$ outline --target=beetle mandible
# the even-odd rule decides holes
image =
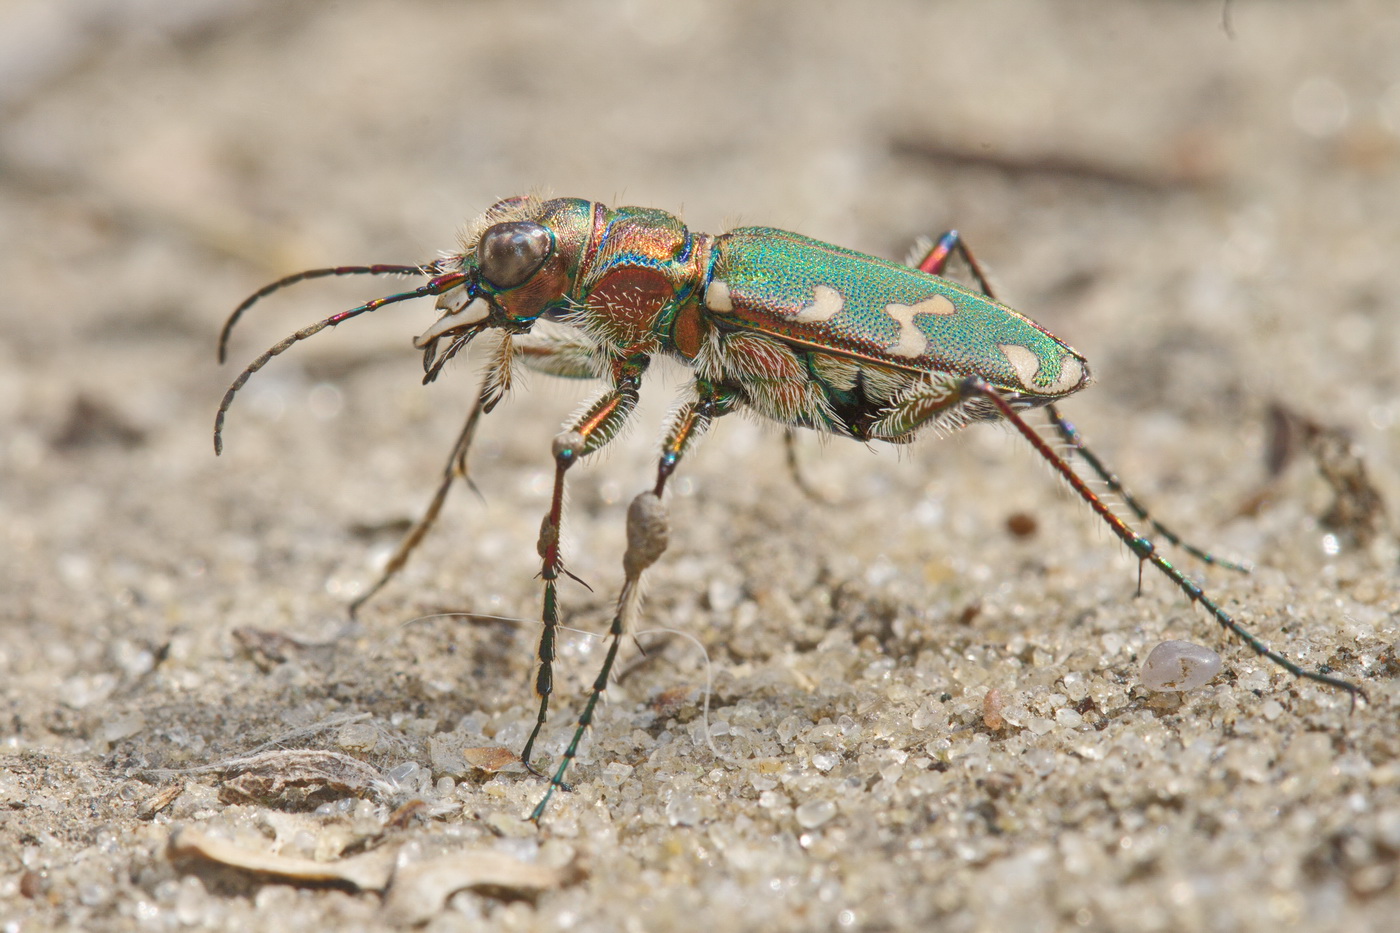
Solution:
[[[559,544],[566,474],[572,466],[616,436],[637,404],[643,373],[659,354],[679,360],[695,373],[664,433],[655,482],[629,506],[623,580],[606,655],[570,741],[531,820],[538,822],[555,788],[560,787],[606,686],[623,636],[639,611],[641,575],[667,548],[668,525],[662,496],[671,474],[714,419],[745,408],[788,429],[809,428],[863,441],[909,442],[923,432],[946,433],[973,421],[1004,420],[1023,436],[1140,561],[1152,565],[1251,649],[1293,674],[1364,697],[1361,687],[1326,673],[1304,669],[1260,642],[1114,512],[1020,413],[1041,407],[1061,440],[1156,534],[1204,561],[1244,570],[1185,543],[1153,517],[1089,448],[1055,403],[1091,383],[1085,357],[1032,320],[996,300],[980,267],[956,231],[945,232],[914,266],[901,265],[778,229],[745,226],[720,235],[694,234],[675,216],[656,209],[608,206],[584,199],[523,196],[497,202],[464,233],[459,252],[423,265],[346,266],[298,272],[260,289],[233,312],[220,336],[220,361],[235,321],[257,300],[296,281],[329,276],[402,274],[428,277],[420,287],[370,301],[295,332],[255,359],[230,386],[215,417],[215,450],[221,451],[223,419],[238,389],[271,359],[317,332],[391,303],[435,295],[442,316],[413,343],[422,353],[426,384],[477,337],[491,330],[498,336],[479,392],[429,508],[405,537],[375,585],[351,605],[352,614],[396,573],[435,520],[454,480],[467,477],[467,454],[481,416],[491,411],[509,389],[516,365],[561,377],[601,380],[607,387],[553,441],[555,469],[551,500],[538,537],[544,605],[534,688],[539,700],[538,717],[519,757],[533,773],[532,751],[548,716],[559,614],[557,581],[566,574]],[[966,264],[978,288],[968,288],[940,275],[955,255]]]

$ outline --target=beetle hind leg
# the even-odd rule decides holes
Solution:
[[[961,260],[966,267],[969,275],[978,290],[989,297],[995,298],[985,271],[967,246],[965,241],[957,230],[950,230],[943,233],[926,249],[916,251],[909,264],[920,271],[944,277],[951,260],[956,257]]]
[[[1357,685],[1319,670],[1306,669],[1269,647],[1231,616],[1199,586],[1158,553],[1155,545],[1150,539],[1138,534],[1111,510],[1053,447],[1021,416],[1004,396],[979,376],[970,376],[961,381],[958,390],[960,395],[983,398],[1032,445],[1040,456],[1067,482],[1078,497],[1088,505],[1143,565],[1149,563],[1176,585],[1191,602],[1200,605],[1221,627],[1241,640],[1252,650],[1295,676],[1347,691],[1354,701],[1367,698],[1364,690]]]
[[[1143,503],[1124,486],[1118,476],[1086,445],[1075,426],[1062,416],[1054,404],[1046,405],[1046,412],[1052,426],[1065,445],[1077,454],[1120,500],[1129,508],[1139,521],[1146,523],[1154,533],[1203,563],[1249,574],[1253,569],[1251,563],[1234,561],[1220,557],[1182,539],[1178,534],[1155,518]]]
[[[895,443],[909,443],[925,430],[931,430],[940,435],[951,433],[972,420],[976,420],[983,416],[978,400],[966,398],[959,390],[959,378],[945,373],[932,373],[901,393],[868,428],[868,438]]]
[[[1155,534],[1206,564],[1247,573],[1253,569],[1249,563],[1225,559],[1187,541],[1170,528],[1154,518],[1144,504],[1125,487],[1119,478],[1085,443],[1074,425],[1062,416],[1054,404],[1046,405],[1047,415],[1053,428],[1068,448],[1081,458],[1117,498],[1123,502],[1139,520],[1147,524]],[[986,273],[958,231],[952,229],[942,234],[927,248],[916,250],[909,264],[926,273],[943,276],[954,258],[960,260],[972,281],[981,292],[991,298],[996,298]]]

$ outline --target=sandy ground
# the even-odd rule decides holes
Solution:
[[[1400,17],[1388,2],[1234,2],[1188,2],[542,3],[7,0],[0,21],[0,929],[435,930],[1392,930],[1400,903],[1397,547],[1388,522],[1337,521],[1306,430],[1282,444],[1268,414],[1280,402],[1334,441],[1331,468],[1356,472],[1334,430],[1352,438],[1379,493],[1396,502],[1400,407]],[[587,389],[536,376],[486,421],[472,463],[481,499],[460,488],[411,566],[351,626],[344,611],[427,500],[473,392],[475,365],[456,365],[427,389],[409,340],[434,318],[429,304],[399,305],[303,344],[254,378],[230,415],[225,456],[211,454],[212,412],[237,368],[214,364],[214,334],[234,303],[267,280],[308,266],[429,260],[495,198],[533,189],[676,210],[698,231],[763,222],[897,258],[917,236],[957,225],[993,271],[1002,294],[1091,358],[1098,384],[1065,407],[1102,455],[1190,538],[1258,565],[1249,577],[1179,562],[1250,629],[1294,659],[1365,685],[1368,705],[1263,664],[1149,569],[1137,599],[1132,558],[1010,431],[986,426],[900,452],[802,437],[799,453],[832,505],[813,505],[789,479],[778,434],[739,416],[720,423],[674,482],[672,549],[651,575],[643,627],[678,630],[631,643],[573,777],[537,829],[524,821],[543,785],[462,749],[519,746],[535,714],[529,683],[540,608],[534,545],[551,478],[550,438]],[[601,632],[619,583],[625,503],[651,480],[659,428],[684,371],[654,374],[633,431],[574,473],[565,531],[569,568],[594,586],[563,588],[567,624]],[[296,328],[393,286],[362,280],[305,285],[254,310],[232,342],[238,364]],[[1218,648],[1224,672],[1184,698],[1149,693],[1138,681],[1146,651],[1168,637]],[[558,708],[541,742],[541,763],[559,758],[604,643],[573,634],[560,649]],[[1300,451],[1265,489],[1269,450]],[[713,749],[705,741],[701,699],[708,674]]]

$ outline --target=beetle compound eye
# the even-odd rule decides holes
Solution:
[[[544,263],[552,251],[553,243],[551,234],[542,226],[532,221],[496,224],[485,231],[477,245],[477,256],[481,275],[491,284],[501,289],[513,288],[526,282]]]

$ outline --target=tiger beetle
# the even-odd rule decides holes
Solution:
[[[536,775],[531,756],[549,712],[560,610],[557,589],[564,567],[560,544],[566,473],[617,435],[637,405],[643,375],[655,355],[674,357],[694,370],[663,437],[655,484],[629,505],[623,582],[609,630],[609,646],[570,741],[530,819],[537,823],[575,756],[607,684],[624,634],[639,614],[641,576],[667,548],[668,518],[662,495],[675,469],[716,418],[745,408],[790,430],[808,428],[862,441],[912,442],[921,432],[948,433],[970,422],[1004,420],[1020,433],[1141,563],[1152,565],[1251,649],[1290,673],[1365,698],[1361,687],[1323,672],[1304,669],[1255,638],[1110,508],[1021,413],[1041,407],[1061,442],[1155,534],[1204,562],[1248,571],[1187,544],[1154,518],[1090,449],[1055,404],[1091,383],[1086,358],[1032,320],[995,300],[984,273],[956,230],[944,234],[910,267],[784,231],[749,226],[716,236],[693,233],[675,216],[656,209],[608,206],[584,199],[521,196],[498,202],[465,232],[459,252],[421,265],[369,265],[313,269],[280,279],[255,292],[234,311],[221,332],[218,357],[223,361],[231,329],[253,302],[304,279],[354,275],[422,275],[428,281],[414,289],[371,300],[299,330],[258,356],[231,384],[215,416],[214,451],[221,452],[223,420],[238,389],[271,359],[322,330],[396,302],[436,295],[440,318],[413,342],[422,353],[426,385],[480,334],[495,333],[481,386],[428,509],[406,534],[376,583],[350,606],[352,615],[394,576],[433,524],[455,479],[468,480],[467,455],[481,416],[492,411],[511,387],[516,365],[558,377],[600,380],[606,387],[553,441],[554,475],[550,504],[538,538],[544,604],[534,687],[540,707],[520,759]],[[968,268],[975,290],[942,276],[954,256]]]

